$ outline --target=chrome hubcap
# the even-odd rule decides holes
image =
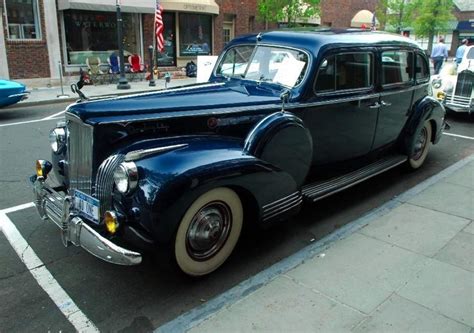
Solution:
[[[423,127],[415,143],[415,147],[414,152],[412,159],[417,160],[421,157],[423,153],[428,140],[426,127]]]
[[[225,243],[229,234],[231,226],[231,212],[229,208],[224,202],[216,201],[209,203],[202,208],[194,216],[188,228],[186,236],[186,246],[188,254],[195,260],[206,260],[218,253]]]

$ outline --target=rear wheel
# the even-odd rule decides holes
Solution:
[[[192,276],[202,276],[210,273],[222,265],[232,252],[239,238],[241,232],[243,221],[243,210],[240,198],[235,192],[228,188],[221,187],[208,191],[195,200],[186,212],[181,221],[176,236],[174,249],[176,262],[181,270],[185,273]]]
[[[408,164],[411,169],[416,169],[420,168],[423,164],[428,154],[429,150],[431,146],[432,128],[430,121],[425,121],[422,127],[417,130],[410,143]]]

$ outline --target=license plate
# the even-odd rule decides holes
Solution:
[[[100,201],[97,199],[80,191],[76,190],[74,192],[74,208],[78,210],[79,214],[88,219],[98,224],[99,222],[99,211]]]

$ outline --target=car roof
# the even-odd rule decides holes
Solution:
[[[269,31],[246,35],[235,38],[227,47],[230,47],[236,44],[253,44],[258,43],[270,45],[283,45],[301,49],[305,49],[316,54],[322,49],[337,47],[379,46],[401,46],[414,48],[422,50],[418,43],[406,37],[400,35],[378,31],[373,31],[361,29],[293,29]]]

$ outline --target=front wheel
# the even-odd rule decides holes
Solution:
[[[429,121],[425,121],[423,125],[415,134],[411,140],[410,144],[408,164],[411,169],[416,169],[420,168],[423,164],[428,154],[430,147],[431,147],[432,129],[431,123]]]
[[[176,233],[174,251],[176,262],[181,270],[185,273],[192,276],[200,276],[208,274],[215,270],[222,265],[232,252],[239,238],[241,232],[243,221],[243,210],[240,198],[235,192],[228,188],[221,187],[213,189],[203,194],[197,199],[193,203],[188,209],[182,219]]]

